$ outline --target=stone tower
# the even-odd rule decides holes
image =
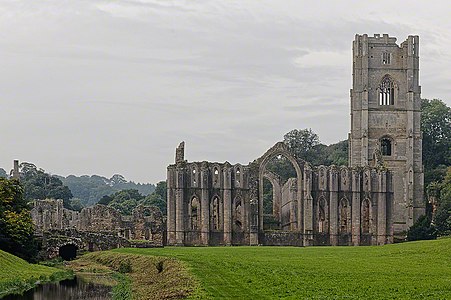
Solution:
[[[389,224],[395,236],[403,233],[411,226],[416,219],[425,213],[425,208],[423,196],[422,135],[420,130],[421,104],[419,80],[419,36],[409,36],[399,47],[396,42],[396,38],[377,34],[371,37],[365,34],[356,36],[353,45],[353,86],[350,92],[351,102],[351,131],[349,137],[349,158],[350,166],[368,166],[383,165],[393,172],[393,200],[391,211],[393,224]]]

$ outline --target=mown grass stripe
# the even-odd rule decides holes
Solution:
[[[258,299],[284,298],[289,299],[364,299],[451,299],[451,237],[439,240],[415,242],[382,246],[362,247],[308,247],[304,248],[294,247],[172,247],[149,249],[117,249],[113,252],[145,255],[175,257],[187,263],[191,272],[197,277],[205,291],[213,298]]]

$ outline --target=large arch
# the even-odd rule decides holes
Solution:
[[[289,218],[293,218],[292,226],[291,231],[303,231],[302,215],[303,207],[302,203],[303,191],[303,173],[301,167],[298,162],[294,156],[288,148],[283,142],[278,142],[263,155],[259,160],[259,186],[258,213],[258,226],[260,231],[263,230],[263,181],[265,177],[266,169],[268,163],[274,158],[280,155],[283,156],[290,161],[294,168],[296,172],[296,182],[297,186],[296,201],[296,208],[292,212]]]

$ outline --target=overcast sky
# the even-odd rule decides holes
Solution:
[[[451,105],[451,1],[370,1],[260,1],[186,1],[150,0],[106,1],[92,0],[16,1],[0,0],[0,167],[10,171],[13,159],[31,162],[53,174],[68,175],[97,174],[109,177],[118,172],[130,180],[155,183],[166,178],[166,166],[174,161],[174,149],[182,139],[186,142],[185,158],[191,161],[211,160],[247,163],[257,158],[292,129],[312,128],[326,145],[346,139],[349,128],[349,91],[351,87],[352,42],[356,33],[388,33],[401,43],[410,34],[420,34],[420,80],[423,98],[440,98]]]

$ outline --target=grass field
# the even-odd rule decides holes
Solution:
[[[176,257],[185,262],[192,273],[199,281],[203,290],[212,298],[259,299],[287,298],[296,299],[451,299],[451,238],[437,240],[368,247],[307,247],[303,248],[289,247],[172,247],[149,249],[117,249],[112,251],[121,253]]]
[[[27,263],[27,262],[15,256],[0,250],[0,298],[11,293],[19,293],[35,286],[36,282],[46,282],[55,281],[67,278],[71,276],[71,273],[65,270]]]

